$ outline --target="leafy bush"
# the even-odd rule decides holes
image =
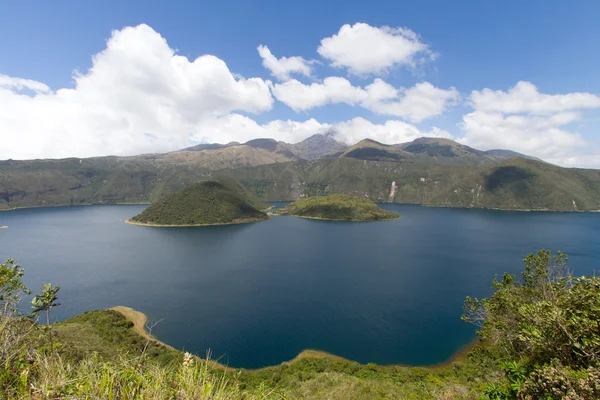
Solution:
[[[595,388],[595,377],[600,363],[600,279],[596,277],[573,277],[567,268],[567,256],[560,252],[556,255],[543,250],[525,257],[525,268],[520,281],[514,275],[504,274],[502,281],[494,281],[495,293],[488,299],[473,299],[468,297],[465,302],[463,319],[480,327],[479,334],[487,345],[499,349],[501,366],[506,376],[506,384],[502,386],[492,385],[487,391],[488,398],[536,398],[542,387],[547,390],[549,399],[563,397],[553,397],[555,392],[575,398],[598,398],[588,397],[588,386],[579,383],[583,379]],[[548,371],[559,371],[554,377],[549,376]]]

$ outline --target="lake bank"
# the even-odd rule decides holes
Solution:
[[[439,205],[431,205],[423,203],[410,203],[398,202],[376,201],[375,204],[388,204],[404,206],[418,206],[428,208],[451,209],[466,210],[464,209],[499,211],[539,212],[545,212],[550,213],[554,212],[561,213],[600,213],[600,210],[569,210],[547,209],[511,209],[497,208],[475,207],[459,207]],[[72,204],[37,205],[12,207],[8,208],[0,208],[0,212],[24,209],[52,208],[71,207],[105,206],[128,205],[151,205],[151,202],[116,202],[114,203],[98,203]],[[264,200],[269,203],[290,203],[295,200]],[[274,215],[269,212],[275,208],[273,206],[260,211]]]
[[[166,228],[174,228],[197,227],[219,226],[228,225],[235,225],[256,223],[268,220],[270,217],[268,213],[267,216],[268,218],[263,219],[241,220],[234,221],[225,223],[203,224],[188,224],[178,225],[156,224],[152,224],[134,221],[128,218],[125,222],[127,224],[141,226],[149,227]]]
[[[388,221],[395,220],[401,218],[400,214],[398,217],[397,217],[389,219],[375,220],[359,220],[337,219],[332,219],[317,217],[306,216],[294,215],[284,215],[269,213],[269,216],[284,217],[294,217],[313,220],[329,221],[334,222],[367,222]]]
[[[147,329],[148,318],[145,314],[132,308],[124,306],[116,306],[109,309],[116,311],[123,315],[127,320],[131,322],[136,333],[144,338],[174,351],[184,352],[179,350],[153,336]],[[464,361],[467,357],[469,352],[479,343],[479,339],[477,338],[457,351],[447,360],[433,365],[417,365],[393,364],[377,365],[378,368],[392,368],[396,367],[417,368],[421,368],[431,370],[438,370],[449,366],[456,362]],[[313,349],[305,349],[289,361],[283,361],[282,364],[289,363],[294,363],[304,359],[328,359],[354,362],[354,360],[348,359],[325,351]],[[230,367],[216,361],[211,360],[215,367],[219,369],[232,371],[241,370],[256,372],[268,369],[278,365],[265,366],[261,368],[253,369]],[[202,359],[199,355],[194,354],[195,358]]]

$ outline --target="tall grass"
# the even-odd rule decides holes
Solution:
[[[107,362],[93,355],[79,362],[73,363],[65,361],[58,354],[48,355],[39,354],[31,365],[21,371],[17,385],[5,393],[7,399],[116,399],[145,399],[210,400],[238,399],[257,400],[279,398],[273,391],[262,387],[249,391],[240,389],[235,378],[223,371],[216,372],[212,361],[198,360],[187,353],[182,362],[168,367],[147,361],[140,357]]]

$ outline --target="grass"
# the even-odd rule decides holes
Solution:
[[[336,193],[346,193],[381,201],[423,204],[433,206],[469,207],[511,209],[573,210],[572,200],[576,201],[578,210],[594,211],[600,209],[600,170],[560,168],[539,161],[519,159],[506,160],[453,144],[449,146],[437,140],[432,143],[412,143],[412,152],[367,141],[346,150],[351,157],[342,155],[338,158],[323,158],[312,161],[293,161],[287,157],[272,157],[274,153],[267,150],[246,146],[250,152],[245,155],[230,152],[235,148],[216,150],[210,155],[205,152],[178,152],[165,155],[151,155],[132,157],[102,157],[83,159],[13,161],[0,161],[0,209],[37,206],[131,203],[152,203],[191,184],[225,174],[237,179],[255,195],[265,201],[295,200],[304,196],[321,196]],[[494,176],[495,168],[514,166],[532,172],[531,186],[526,181],[487,189],[486,177],[492,176],[491,185],[505,174],[501,171]],[[391,194],[392,181],[398,189]],[[408,159],[397,162],[402,156]],[[260,210],[264,209],[254,204]]]
[[[343,194],[334,194],[329,196],[313,197],[301,199],[280,209],[273,211],[274,215],[291,215],[310,218],[329,220],[354,221],[367,221],[386,220],[398,218],[399,215],[381,208],[375,203],[369,199]]]
[[[88,312],[53,326],[61,349],[56,356],[38,360],[45,376],[36,379],[34,385],[37,389],[57,396],[79,396],[84,393],[91,398],[109,398],[108,394],[111,389],[114,398],[132,398],[147,399],[162,398],[185,399],[416,399],[472,399],[482,392],[487,381],[498,373],[496,367],[490,364],[488,358],[473,350],[470,356],[436,367],[380,366],[373,364],[362,364],[322,352],[307,350],[289,362],[256,370],[229,369],[212,361],[187,355],[153,340],[141,327],[145,320],[143,314],[127,308],[117,308],[125,314],[113,310]]]

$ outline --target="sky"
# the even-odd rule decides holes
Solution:
[[[225,143],[267,137],[294,143],[316,133],[332,132],[337,139],[350,145],[366,137],[388,144],[407,142],[423,136],[448,138],[479,149],[511,149],[567,167],[600,168],[600,45],[600,2],[594,1],[405,1],[226,1],[157,2],[153,1],[51,2],[12,2],[0,0],[0,159],[24,159],[130,155],[177,150],[198,143]]]

